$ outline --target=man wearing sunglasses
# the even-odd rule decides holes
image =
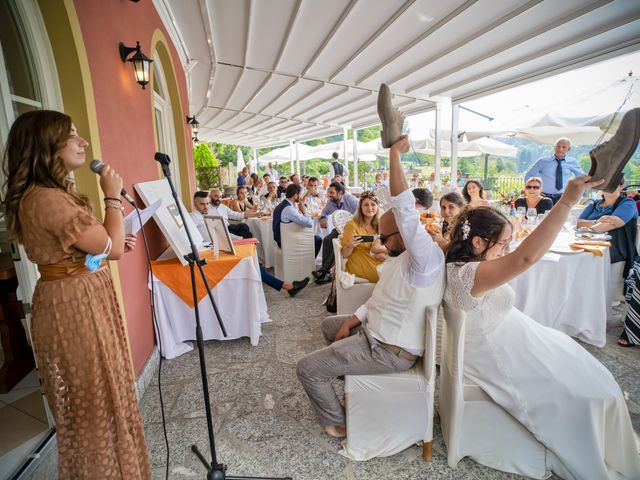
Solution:
[[[326,432],[337,437],[346,436],[345,413],[332,386],[332,380],[341,375],[387,373],[408,370],[425,352],[425,311],[435,322],[445,286],[444,254],[427,233],[420,222],[413,195],[407,184],[400,160],[400,155],[410,149],[408,138],[404,136],[390,147],[391,172],[390,176],[391,210],[384,213],[379,222],[380,238],[387,248],[391,257],[379,269],[380,278],[369,300],[353,314],[328,317],[322,324],[323,335],[330,345],[306,356],[297,363],[297,374]]]

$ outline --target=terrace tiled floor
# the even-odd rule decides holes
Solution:
[[[395,456],[362,462],[351,461],[338,454],[340,442],[323,433],[295,374],[295,364],[301,356],[324,345],[318,326],[327,313],[321,304],[329,287],[311,285],[294,299],[269,289],[266,292],[272,323],[263,325],[263,335],[257,347],[251,347],[247,339],[207,342],[205,347],[212,403],[218,460],[228,465],[228,474],[242,476],[290,476],[297,480],[447,479],[510,479],[519,477],[484,467],[466,458],[453,470],[448,465],[439,422],[436,418],[433,460],[427,464],[422,461],[421,448],[414,446]],[[170,479],[203,478],[204,470],[189,448],[194,442],[208,455],[207,433],[199,373],[197,352],[193,351],[178,358],[162,362],[162,385],[171,456]],[[605,349],[584,346],[608,367],[625,392],[636,432],[640,431],[640,348],[625,349],[614,346],[620,327],[610,329]],[[155,479],[164,478],[165,448],[156,379],[140,401]],[[55,479],[55,450],[33,474],[32,479]]]

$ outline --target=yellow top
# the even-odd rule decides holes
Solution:
[[[373,242],[363,242],[355,247],[347,260],[346,267],[346,271],[374,283],[378,282],[379,277],[376,268],[381,262],[370,255],[370,250]],[[345,226],[340,246],[345,247],[350,243],[352,235],[373,235],[379,233],[374,228],[369,229],[359,226],[354,220],[350,220]]]

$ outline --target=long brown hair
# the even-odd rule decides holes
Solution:
[[[354,222],[360,226],[364,228],[366,222],[365,218],[362,212],[362,204],[364,200],[369,199],[375,202],[378,208],[376,213],[372,219],[371,224],[375,231],[379,231],[379,220],[382,214],[382,213],[379,207],[379,199],[373,191],[366,191],[361,194],[359,201],[358,207],[354,213],[353,218]]]
[[[77,192],[74,184],[57,153],[66,143],[70,136],[72,121],[70,117],[60,112],[47,110],[25,112],[17,118],[10,129],[3,158],[3,169],[6,179],[3,189],[4,193],[3,203],[5,211],[7,228],[13,239],[22,240],[22,230],[19,215],[20,204],[25,195],[36,186],[61,189],[68,193],[76,203],[91,212],[89,198]]]

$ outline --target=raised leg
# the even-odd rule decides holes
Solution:
[[[432,441],[426,441],[424,442],[423,443],[423,460],[426,462],[430,462],[432,458]]]

